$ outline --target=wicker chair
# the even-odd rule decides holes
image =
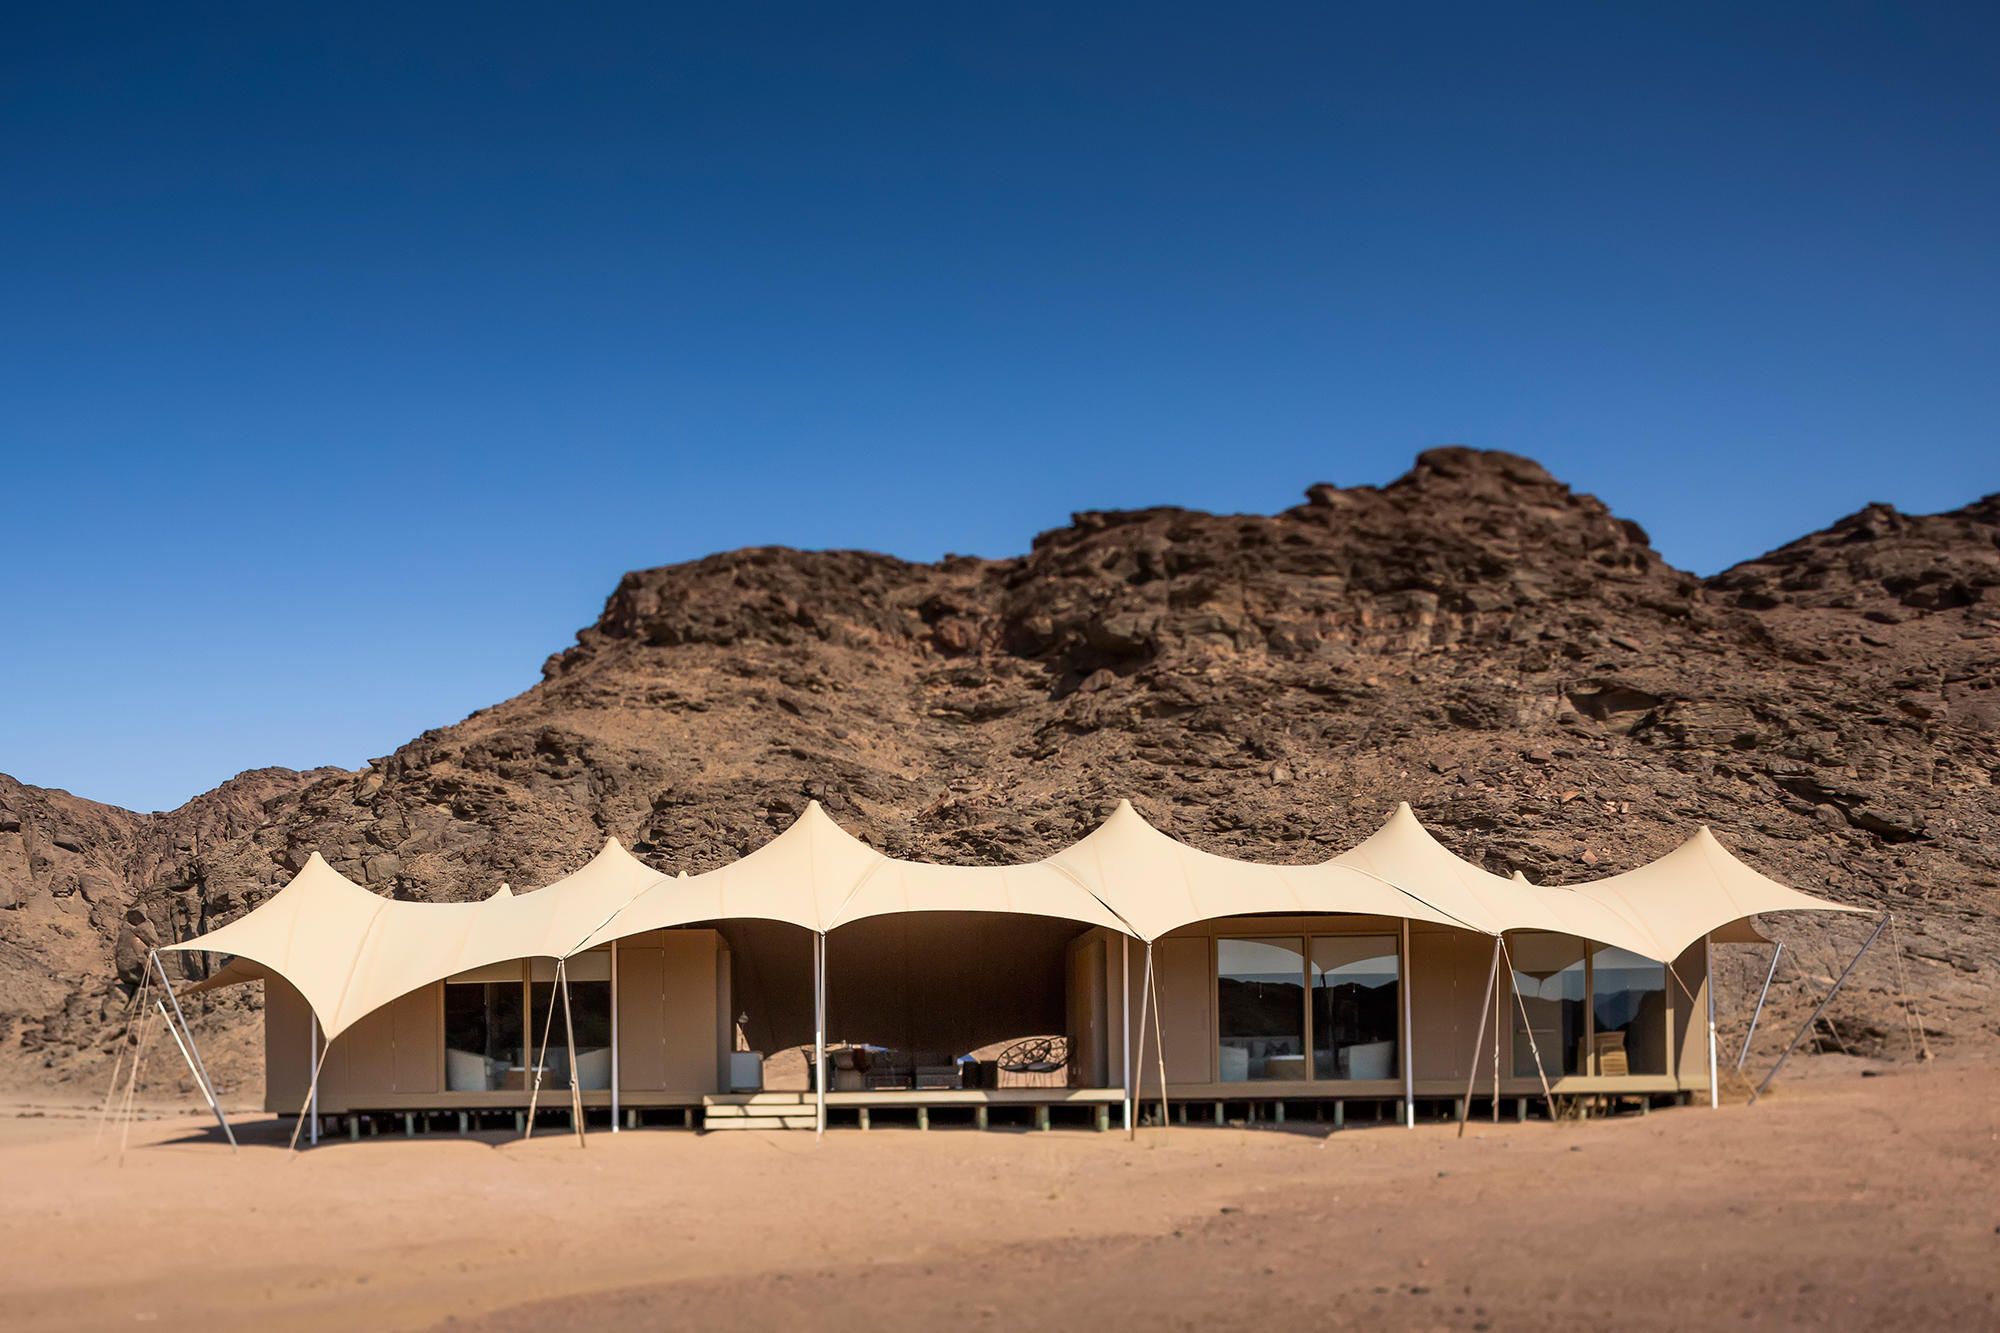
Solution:
[[[1070,1042],[1066,1036],[1041,1036],[1019,1041],[1001,1051],[995,1061],[997,1087],[1067,1087],[1070,1081]]]

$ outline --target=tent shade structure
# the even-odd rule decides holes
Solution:
[[[1504,878],[1462,859],[1440,844],[1416,818],[1406,803],[1399,803],[1390,820],[1375,834],[1329,863],[1365,870],[1472,927],[1493,935],[1513,930],[1539,930],[1574,935],[1660,959],[1660,945],[1649,932],[1601,903],[1564,889],[1536,886],[1521,878]]]
[[[610,838],[586,864],[543,888],[447,904],[400,902],[368,892],[313,853],[291,882],[242,918],[162,951],[202,951],[222,958],[214,973],[175,989],[182,998],[237,984],[264,983],[268,1109],[354,1117],[379,1112],[525,1115],[541,1085],[541,1109],[572,1117],[678,1114],[713,1128],[812,1127],[912,1105],[976,1110],[979,1124],[1010,1109],[1125,1119],[1276,1101],[1392,1106],[1405,1124],[1423,1099],[1543,1100],[1546,1095],[1713,1096],[1707,952],[1712,943],[1763,942],[1753,918],[1766,912],[1855,910],[1792,890],[1741,863],[1704,828],[1658,862],[1592,883],[1556,888],[1496,874],[1454,855],[1402,804],[1374,836],[1323,863],[1284,866],[1240,860],[1185,845],[1121,802],[1097,829],[1042,860],[1017,865],[951,866],[893,858],[853,836],[814,802],[785,830],[736,861],[698,875],[662,873]],[[1492,1042],[1481,1074],[1468,1033]]]
[[[1672,852],[1638,869],[1576,887],[1575,894],[1601,904],[1650,933],[1666,953],[1678,953],[1712,932],[1744,922],[1758,914],[1797,911],[1857,912],[1861,910],[1807,895],[1773,881],[1736,859],[1704,826]]]
[[[164,946],[162,952],[198,949],[248,960],[283,978],[307,1000],[328,1041],[387,1004],[427,984],[495,962],[532,957],[562,958],[575,951],[581,939],[636,895],[667,878],[633,858],[613,839],[583,868],[541,891],[523,896],[501,891],[472,903],[410,903],[379,897],[335,872],[316,852],[287,887],[245,916],[195,940]]]
[[[1469,924],[1366,872],[1332,864],[1289,866],[1240,861],[1197,850],[1157,830],[1123,800],[1103,825],[1074,845],[1049,857],[1046,863],[1066,872],[1118,914],[1140,939],[1155,940],[1180,927],[1215,918],[1269,912],[1344,912],[1406,917],[1449,926]]]

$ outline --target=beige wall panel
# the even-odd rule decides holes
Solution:
[[[666,970],[664,949],[656,947],[636,947],[621,941],[619,949],[619,1056],[621,1088],[628,1090],[659,1091],[666,1088],[664,1004]]]
[[[1068,957],[1068,1031],[1075,1044],[1071,1054],[1072,1065],[1088,1087],[1108,1086],[1106,967],[1104,940],[1095,933],[1072,943]]]
[[[341,1033],[333,1042],[321,1074],[322,1093],[351,1097],[393,1091],[394,1073],[394,1040],[393,1015],[387,1007],[370,1014]]]
[[[1491,938],[1464,931],[1412,927],[1410,944],[1412,957],[1408,969],[1411,987],[1414,1070],[1416,1079],[1464,1079],[1479,1023],[1482,994],[1492,960]],[[1490,1069],[1490,1031],[1483,1045],[1487,1050],[1485,1067]]]
[[[733,1006],[732,955],[718,934],[716,941],[714,968],[716,1004],[715,1061],[715,1086],[718,1091],[729,1092],[731,1073],[728,1059],[735,1048],[735,1017],[739,1011]]]
[[[1202,937],[1165,938],[1154,945],[1154,962],[1159,984],[1168,1083],[1206,1083],[1213,1080],[1215,1041],[1212,1012],[1214,981],[1210,938]],[[1143,1054],[1149,1066],[1158,1056],[1150,1032]]]
[[[1672,964],[1681,982],[1678,986],[1670,976],[1667,983],[1672,1002],[1676,1035],[1672,1048],[1676,1053],[1678,1063],[1676,1070],[1684,1084],[1707,1087],[1707,983],[1704,943],[1696,942]]]
[[[265,1111],[296,1114],[307,1095],[310,1073],[308,1046],[310,1039],[309,1009],[302,995],[284,979],[273,975],[264,981]]]
[[[349,1098],[371,1098],[390,1093],[439,1091],[438,1065],[442,1042],[441,997],[437,986],[429,986],[406,995],[373,1012],[341,1034],[332,1045],[321,1073],[322,1095],[336,1094]]]
[[[685,1093],[711,1093],[719,1091],[717,1046],[718,1032],[716,969],[719,937],[711,930],[670,931],[663,942],[664,984],[662,991],[662,1087],[665,1091]]]
[[[407,995],[390,1006],[394,1028],[394,1085],[397,1092],[433,1093],[440,1091],[443,1040],[442,985],[434,984]]]
[[[1126,1032],[1129,1025],[1128,1014],[1136,1014],[1136,1008],[1127,1009],[1128,999],[1136,1006],[1138,967],[1136,960],[1139,945],[1121,945],[1128,937],[1097,927],[1091,934],[1103,943],[1106,961],[1106,1035],[1107,1087],[1122,1087],[1125,1067]],[[1121,979],[1128,971],[1129,975],[1121,987]]]

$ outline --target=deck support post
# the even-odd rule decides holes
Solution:
[[[813,1086],[815,1090],[815,1139],[823,1137],[826,1127],[826,1091],[827,1075],[825,1054],[826,1004],[826,938],[824,930],[814,933],[814,972],[815,1020]]]
[[[1719,1109],[1719,1097],[1715,991],[1716,987],[1712,964],[1712,935],[1704,935],[1704,992],[1706,999],[1707,1061],[1710,1109]]]
[[[1122,1077],[1121,1085],[1123,1093],[1121,1104],[1122,1126],[1130,1136],[1134,1128],[1133,1102],[1132,1098],[1133,1042],[1130,1003],[1130,983],[1129,948],[1131,936],[1121,933],[1120,966],[1121,1006],[1121,1019],[1124,1035],[1121,1045]]]
[[[976,1128],[983,1131],[988,1129],[990,1124],[989,1109],[986,1105],[980,1105],[975,1108],[975,1124]],[[864,1118],[864,1128],[866,1122]]]
[[[308,1094],[309,1114],[309,1145],[317,1146],[320,1136],[318,1089],[318,1078],[320,1063],[320,1051],[319,1030],[316,1011],[308,1003],[309,1015],[309,1090]]]
[[[585,1134],[585,1120],[581,1098],[576,1056],[572,1011],[567,983],[566,960],[558,960],[556,977],[561,996],[565,1028],[571,1111],[573,1125],[581,1147],[587,1146]]]
[[[1051,1127],[1051,1117],[1050,1108],[1044,1104],[1035,1107],[1035,1126],[1038,1131],[1048,1131]]]
[[[917,1108],[918,1120],[918,1127],[920,1131],[928,1131],[930,1127],[930,1107],[921,1105]]]
[[[1415,1128],[1414,1069],[1412,1003],[1412,971],[1410,955],[1410,927],[1408,917],[1401,920],[1402,975],[1399,979],[1399,990],[1401,1002],[1402,1036],[1400,1055],[1404,1086],[1404,1119],[1406,1128]]]
[[[1746,1060],[1749,1047],[1763,1010],[1777,965],[1785,947],[1783,942],[1775,943],[1767,974],[1735,1064],[1735,1069],[1740,1073]]]
[[[1345,1101],[1337,1098],[1334,1103],[1334,1110],[1333,1123],[1336,1131],[1344,1129],[1345,1109]]]
[[[611,1132],[620,1133],[621,1110],[620,1095],[618,942],[614,938],[609,945],[610,974],[610,1100]]]
[[[1499,1011],[1505,1007],[1499,988],[1502,984],[1496,969],[1493,983],[1489,988],[1489,999],[1495,1004],[1492,1051],[1492,1090],[1491,1121],[1497,1125],[1500,1119],[1501,1083],[1501,1019]],[[1499,938],[1496,934],[1496,954],[1499,950]]]

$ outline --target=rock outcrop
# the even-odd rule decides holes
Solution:
[[[1553,883],[1605,874],[1660,855],[1703,822],[1755,866],[1814,893],[1898,911],[1909,991],[1921,998],[1932,1046],[1983,1048],[2000,1039],[1995,987],[2000,897],[2000,496],[1924,518],[1877,506],[1704,582],[1663,562],[1640,527],[1514,455],[1441,448],[1387,487],[1311,486],[1304,504],[1271,517],[1171,509],[1081,513],[1017,558],[916,564],[867,553],[752,549],[625,575],[596,621],[522,695],[416,739],[360,772],[249,772],[167,815],[143,816],[0,780],[0,1079],[43,1082],[95,1075],[132,973],[151,939],[185,938],[258,902],[317,849],[346,875],[399,898],[457,899],[558,878],[614,834],[661,868],[699,872],[750,850],[816,798],[854,832],[895,853],[966,863],[1035,857],[1083,834],[1123,795],[1169,832],[1218,852],[1278,860],[1316,860],[1367,835],[1402,798],[1464,856]],[[1836,1010],[1845,1040],[1865,1050],[1902,1050],[1901,996],[1885,970]],[[1836,924],[1782,922],[1820,985]],[[254,997],[211,1000],[213,1026],[242,1027]]]

